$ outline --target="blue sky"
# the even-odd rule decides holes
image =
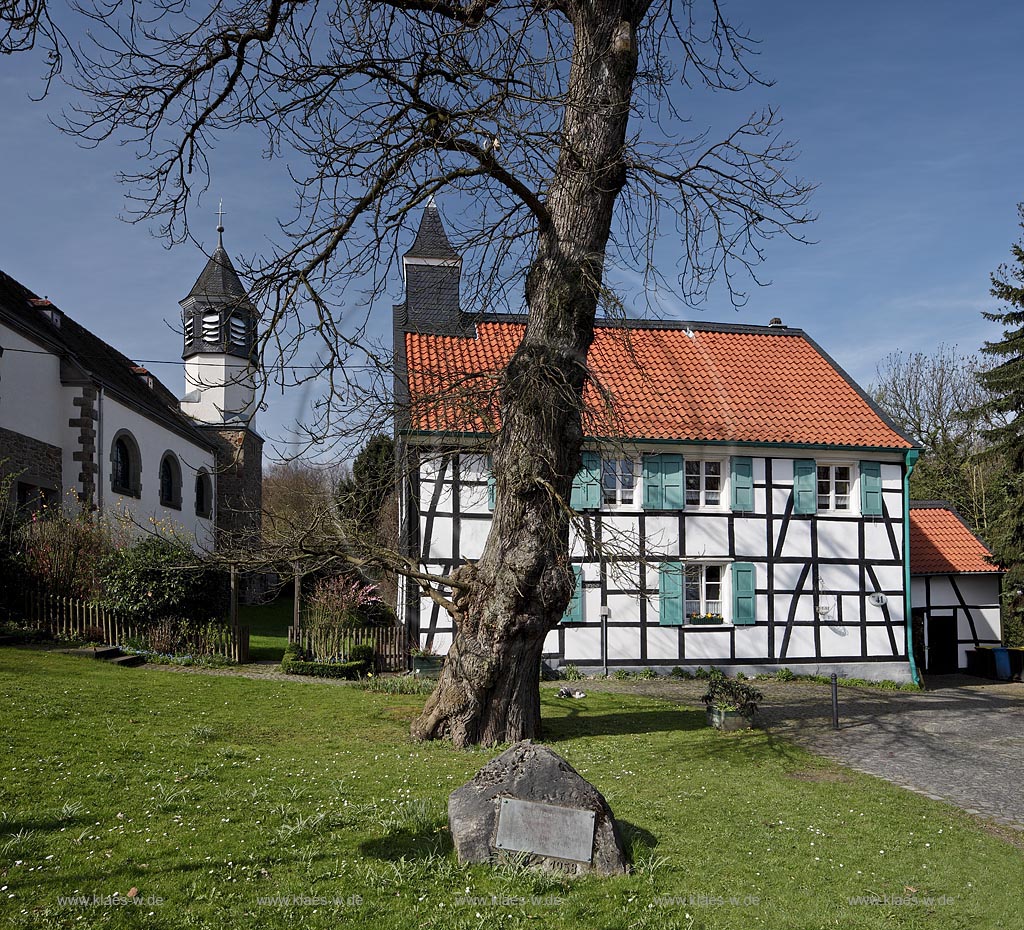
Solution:
[[[999,332],[979,315],[993,304],[988,296],[989,277],[1020,233],[1014,205],[1024,198],[1024,123],[1020,117],[1019,45],[1024,33],[1024,6],[991,0],[973,3],[935,2],[731,2],[728,7],[762,42],[757,67],[775,86],[714,103],[716,121],[769,102],[778,106],[801,153],[795,170],[819,184],[811,205],[820,218],[808,232],[816,245],[774,244],[761,274],[772,286],[752,290],[747,306],[737,313],[719,296],[697,312],[672,304],[668,312],[679,317],[765,324],[773,315],[804,329],[861,383],[871,382],[877,361],[894,349],[929,351],[943,341],[969,352]],[[0,60],[0,113],[4,138],[0,158],[5,222],[0,227],[0,268],[42,294],[127,354],[138,359],[178,359],[181,342],[171,329],[178,307],[206,260],[191,243],[168,250],[152,229],[122,222],[125,193],[115,174],[131,167],[129,150],[112,145],[85,151],[47,121],[67,99],[61,92],[40,105],[28,98],[39,90],[39,62],[25,55]],[[261,250],[292,202],[292,190],[277,164],[261,159],[258,139],[241,137],[225,142],[214,155],[213,186],[191,223],[206,250],[214,246],[217,198],[224,197],[229,252],[250,255]],[[283,435],[309,397],[276,393],[257,427],[271,440]],[[182,389],[182,370],[173,364],[150,366],[173,390]],[[389,320],[389,303],[376,310],[383,324]],[[400,281],[394,280],[390,297],[400,299]]]

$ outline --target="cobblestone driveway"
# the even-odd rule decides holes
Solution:
[[[762,717],[770,731],[786,736],[813,751],[855,768],[1024,831],[1024,684],[997,683],[961,676],[950,676],[930,680],[928,692],[891,692],[873,688],[839,687],[840,730],[832,730],[829,686],[796,682],[755,682],[766,694]],[[583,682],[586,690],[609,690],[641,694],[698,706],[704,682],[667,680],[624,682],[610,680]]]

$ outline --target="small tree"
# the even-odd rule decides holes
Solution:
[[[1024,645],[1024,625],[1021,618],[1024,593],[1024,244],[1017,242],[1011,247],[1012,263],[1001,265],[991,277],[991,295],[1004,305],[1000,309],[983,313],[985,319],[1001,324],[1004,328],[1002,339],[984,344],[982,351],[996,361],[992,367],[979,373],[978,380],[990,395],[978,411],[999,418],[999,422],[983,432],[992,453],[1003,457],[1007,466],[1003,475],[1002,488],[1006,497],[1006,505],[989,539],[997,561],[1008,570],[1004,582],[1004,640],[1009,645]],[[1018,213],[1024,229],[1024,204],[1018,204]]]

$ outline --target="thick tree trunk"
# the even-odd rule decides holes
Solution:
[[[624,151],[632,84],[636,71],[636,8],[631,3],[602,1],[567,5],[575,39],[563,128],[563,145],[546,203],[552,222],[540,230],[536,255],[527,277],[528,320],[523,340],[511,360],[500,384],[502,423],[493,453],[496,501],[490,532],[480,561],[459,570],[460,585],[454,597],[456,634],[436,689],[410,730],[417,739],[450,737],[457,747],[540,737],[539,676],[543,639],[558,623],[570,599],[574,582],[569,559],[570,490],[581,461],[583,391],[615,199],[625,180]]]

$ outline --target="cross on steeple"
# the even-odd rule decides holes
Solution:
[[[218,220],[217,230],[218,234],[218,245],[222,247],[222,236],[224,229],[222,218],[225,213],[223,210],[223,201],[221,198],[217,212]]]

